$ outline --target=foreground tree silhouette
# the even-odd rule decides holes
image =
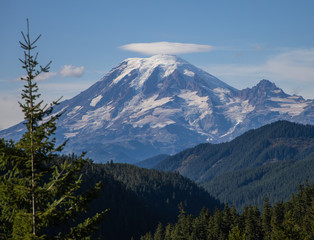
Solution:
[[[29,24],[27,19],[27,31],[26,36],[22,31],[23,41],[19,43],[24,52],[24,58],[20,59],[27,74],[20,79],[25,82],[24,88],[21,95],[24,102],[20,103],[24,115],[26,130],[21,139],[16,144],[2,140],[0,146],[0,209],[1,213],[0,222],[0,234],[6,239],[89,239],[92,233],[96,230],[98,225],[105,217],[107,210],[104,211],[84,220],[81,213],[87,210],[88,203],[96,197],[101,187],[101,182],[97,183],[94,187],[83,193],[81,189],[82,181],[81,171],[87,162],[83,155],[79,158],[57,162],[56,154],[62,150],[66,142],[56,147],[56,140],[54,136],[56,129],[56,122],[63,113],[52,114],[53,108],[59,103],[60,99],[49,105],[44,105],[40,98],[38,86],[35,81],[38,75],[49,71],[50,63],[43,67],[38,65],[37,59],[38,53],[33,56],[33,51],[36,47],[36,43],[41,35],[31,41],[29,30]]]

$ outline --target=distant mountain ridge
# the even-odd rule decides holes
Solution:
[[[55,108],[55,113],[66,111],[58,123],[57,138],[60,142],[69,138],[65,151],[79,153],[86,150],[89,157],[98,162],[105,162],[110,160],[133,163],[142,160],[161,154],[173,154],[201,143],[208,142],[217,143],[231,140],[250,129],[259,127],[268,123],[283,119],[303,123],[314,123],[314,100],[306,100],[301,97],[288,95],[275,85],[267,80],[263,80],[255,87],[242,90],[237,90],[213,76],[178,57],[169,55],[158,55],[148,58],[134,58],[126,59],[114,68],[99,81],[86,90],[71,99],[63,101],[60,105]],[[24,127],[20,124],[0,132],[0,136],[9,139],[19,139]]]

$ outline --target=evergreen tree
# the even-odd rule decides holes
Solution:
[[[245,234],[242,234],[238,226],[234,226],[236,227],[233,227],[229,233],[228,238],[228,240],[245,240],[246,238],[245,239]]]
[[[310,187],[307,183],[306,186],[300,186],[297,194],[292,196],[291,200],[287,202],[280,202],[271,207],[269,200],[265,197],[263,211],[261,214],[257,207],[248,206],[244,208],[243,214],[238,215],[233,207],[229,208],[227,203],[223,211],[216,209],[212,217],[207,209],[203,209],[198,217],[195,218],[188,216],[181,210],[178,221],[171,229],[167,225],[165,236],[171,236],[164,239],[178,239],[201,240],[205,239],[210,240],[232,240],[247,240],[251,239],[256,240],[269,239],[280,240],[285,239],[290,240],[301,239],[308,240],[313,239],[314,233],[314,184]],[[300,212],[304,213],[301,216]]]
[[[190,220],[186,214],[185,210],[184,209],[182,201],[179,205],[179,212],[178,221],[174,228],[173,232],[172,237],[173,240],[177,240],[188,239],[189,234],[191,229],[191,225],[192,225]]]
[[[53,107],[58,104],[60,99],[49,105],[44,105],[40,98],[39,89],[35,79],[41,74],[49,71],[51,61],[44,67],[38,65],[38,52],[33,56],[33,51],[36,47],[36,43],[40,37],[40,35],[33,41],[30,36],[28,19],[26,36],[22,31],[23,41],[19,43],[24,52],[24,58],[20,59],[27,74],[20,79],[25,82],[24,88],[21,95],[24,102],[20,104],[24,115],[26,130],[22,137],[16,144],[10,143],[2,143],[0,162],[1,171],[0,182],[0,199],[1,221],[5,227],[0,230],[5,238],[16,239],[87,239],[97,229],[97,225],[104,219],[107,210],[86,219],[82,222],[78,222],[82,212],[86,211],[89,202],[96,197],[101,187],[100,181],[90,190],[84,193],[79,192],[83,181],[81,173],[87,161],[83,156],[72,161],[56,162],[56,154],[61,151],[66,143],[56,146],[56,140],[54,136],[56,129],[56,122],[63,113],[52,115]]]
[[[170,223],[166,226],[165,231],[165,240],[170,240],[173,238],[171,238],[174,227],[172,223],[171,225]]]
[[[205,208],[203,208],[200,213],[199,217],[196,218],[194,222],[194,227],[197,240],[198,239],[206,239],[207,233],[207,225],[211,216],[209,210]]]
[[[272,212],[270,203],[268,198],[266,197],[264,200],[264,202],[262,214],[262,227],[264,234],[264,239],[271,239],[271,230],[272,232],[271,223],[271,214]]]
[[[154,240],[164,240],[165,236],[164,230],[162,225],[163,224],[159,223],[155,232],[154,236]]]
[[[282,224],[284,220],[284,206],[283,202],[279,202],[274,205],[273,210],[271,222],[272,228],[272,238],[270,239],[276,239],[281,240],[279,239],[284,239],[284,235],[283,231]]]

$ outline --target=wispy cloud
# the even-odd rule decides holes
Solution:
[[[283,53],[273,57],[268,60],[263,68],[270,73],[274,74],[280,78],[295,80],[314,83],[314,48],[310,49],[303,49],[295,50]]]
[[[55,72],[45,72],[43,73],[42,73],[35,78],[36,81],[44,81],[48,79],[57,75],[59,73]]]
[[[81,77],[84,73],[84,66],[77,67],[70,65],[66,65],[62,66],[62,67],[60,71],[61,76],[64,77],[68,77],[66,76],[73,77]]]
[[[202,52],[206,52],[210,51],[214,49],[214,47],[209,45],[205,45],[186,43],[163,42],[162,42],[154,42],[150,43],[133,43],[120,46],[121,49],[136,52],[147,55],[166,54],[182,54],[187,53]]]
[[[44,81],[49,79],[60,74],[62,78],[63,77],[73,77],[78,78],[83,76],[85,68],[84,66],[76,67],[72,65],[65,65],[63,66],[62,66],[59,72],[44,72],[38,75],[35,79],[37,81]],[[13,81],[18,81],[22,79],[20,78],[26,78],[26,76],[21,76],[21,77],[10,80]]]
[[[249,82],[253,83],[264,78],[284,85],[278,87],[286,87],[292,93],[297,93],[301,92],[311,98],[313,98],[314,86],[314,48],[309,49],[299,49],[287,51],[269,57],[264,63],[258,64],[214,64],[207,67],[203,67],[203,69],[220,78],[224,81],[228,81],[236,87],[242,88],[250,86]]]
[[[37,81],[44,81],[53,77],[57,75],[59,73],[57,72],[44,72],[40,74],[34,79]],[[24,75],[18,78],[13,79],[10,81],[20,81],[22,77],[24,79],[25,79],[28,77]]]

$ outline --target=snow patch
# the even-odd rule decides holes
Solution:
[[[280,89],[274,89],[276,90],[272,90],[271,92],[276,93],[281,93],[283,91]]]
[[[25,130],[26,129],[23,128],[16,130],[16,132],[21,132]]]
[[[72,117],[78,113],[78,111],[82,109],[84,107],[80,106],[75,106],[77,107],[74,107],[72,111],[67,114],[67,116]]]
[[[75,123],[68,126],[69,130],[72,132],[72,131],[76,131],[80,129],[87,128],[90,130],[95,130],[101,128],[107,121],[111,120],[111,111],[114,107],[111,105],[107,105],[109,106],[104,106],[92,111],[89,111],[84,115]]]
[[[310,101],[306,101],[304,100],[300,102],[299,99],[299,97],[295,96],[291,96],[287,98],[276,98],[274,97],[269,100],[271,100],[275,102],[281,107],[279,108],[271,108],[270,111],[274,111],[284,114],[288,113],[289,115],[293,117],[298,115],[301,114],[310,103]]]
[[[67,138],[75,137],[79,132],[71,132],[69,133],[64,133],[64,134],[66,137]]]
[[[288,98],[273,98],[269,99],[271,100],[278,103],[277,104],[281,107],[275,108],[270,108],[270,111],[277,112],[278,112],[281,114],[287,114],[293,117],[301,114],[309,104],[310,103],[305,101],[303,102],[296,101],[296,98],[294,97],[290,97]]]
[[[45,117],[42,121],[43,123],[49,121],[51,118],[56,116],[62,113],[66,110],[67,107],[68,109],[68,105],[62,108],[62,109],[57,112]]]
[[[237,123],[231,128],[230,128],[228,132],[220,136],[220,138],[222,138],[232,133],[233,133],[236,128],[241,122],[242,121],[237,121]]]
[[[229,90],[225,88],[216,88],[214,89],[213,90],[213,91],[215,94],[220,100],[220,101],[224,103],[230,101],[229,94],[230,94],[230,90]]]
[[[237,123],[238,124],[243,121],[248,113],[252,112],[255,108],[254,106],[250,105],[248,100],[243,101],[243,100],[239,98],[235,98],[227,104],[226,105],[225,109],[226,113],[225,115],[232,121],[236,121]]]
[[[98,102],[102,99],[102,95],[100,95],[92,99],[91,103],[90,101],[90,106],[95,107]]]
[[[167,125],[175,123],[170,117],[180,111],[180,109],[168,109],[163,106],[173,100],[173,98],[169,97],[158,99],[158,94],[146,99],[142,99],[142,96],[137,95],[125,106],[121,112],[113,121],[115,121],[128,115],[128,114],[133,113],[129,117],[124,123],[130,124],[134,127],[142,127],[147,124],[149,124],[151,128],[161,128]]]
[[[190,77],[194,77],[195,75],[195,73],[186,69],[184,69],[184,74]]]
[[[130,86],[136,89],[140,89],[148,78],[157,67],[159,67],[161,71],[160,72],[160,77],[166,77],[173,73],[176,68],[180,65],[187,64],[184,60],[178,59],[177,57],[169,55],[157,55],[149,58],[130,58],[124,61],[126,64],[121,66],[122,71],[118,77],[114,79],[111,85],[119,82],[128,75],[134,70],[138,71],[138,76],[130,82]]]
[[[151,115],[148,115],[133,124],[132,123],[133,127],[142,127],[147,124],[149,124],[151,128],[162,128],[168,125],[173,124],[176,122],[168,118],[162,118]]]
[[[158,99],[158,94],[156,94],[151,97],[146,99],[142,99],[142,96],[137,95],[130,101],[128,103],[123,109],[121,112],[121,115],[125,113],[129,113],[133,112],[133,114],[129,116],[132,120],[132,118],[134,119],[146,114],[147,113],[152,109],[156,108],[157,107],[162,106],[169,102],[173,101],[173,98],[169,97]]]
[[[201,120],[202,119],[207,115],[208,115],[212,114],[212,110],[207,101],[208,101],[209,97],[208,96],[202,97],[198,96],[196,91],[193,92],[189,90],[181,90],[181,93],[177,96],[179,97],[185,100],[185,101],[190,108],[188,110],[189,113],[197,111],[196,112],[200,113],[199,119]]]

